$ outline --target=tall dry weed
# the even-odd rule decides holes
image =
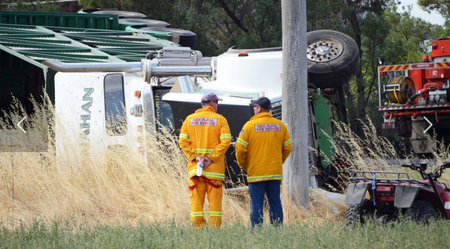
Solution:
[[[160,133],[148,132],[145,140],[147,161],[142,160],[124,146],[113,147],[103,152],[98,152],[100,144],[96,147],[80,147],[83,138],[70,132],[63,135],[69,137],[67,144],[55,145],[54,138],[54,112],[52,106],[48,105],[44,108],[38,108],[31,120],[39,120],[48,125],[45,130],[47,138],[47,150],[40,152],[0,152],[0,222],[11,227],[38,219],[49,222],[58,219],[70,219],[75,222],[93,224],[120,224],[124,222],[128,224],[174,222],[184,224],[189,224],[190,208],[186,160],[178,145],[178,138],[166,130]],[[374,125],[369,121],[364,127],[368,139],[359,138],[346,126],[338,126],[337,135],[338,139],[334,143],[336,153],[349,168],[343,173],[348,173],[350,169],[371,168],[366,159],[380,159],[380,167],[384,167],[382,159],[398,157],[392,145],[384,138],[376,136]],[[292,223],[305,218],[313,222],[321,222],[328,219],[340,219],[342,215],[336,215],[336,206],[329,205],[328,201],[319,196],[312,196],[309,210],[302,209],[289,200],[289,196],[282,194],[286,223]],[[223,223],[241,222],[245,224],[249,223],[249,199],[248,192],[244,190],[224,194],[223,205]],[[56,146],[63,146],[65,153],[56,158]],[[345,178],[336,179],[344,184]],[[13,117],[14,121],[20,120],[18,116]],[[448,152],[441,157],[448,158]]]
[[[146,151],[147,161],[143,160],[124,146],[116,146],[105,150],[101,149],[101,144],[89,147],[83,137],[65,130],[65,144],[55,144],[54,123],[54,109],[50,105],[40,108],[36,105],[36,111],[30,122],[46,117],[47,149],[41,152],[0,152],[0,221],[9,226],[14,226],[23,222],[27,223],[37,219],[50,222],[56,219],[70,219],[75,222],[93,224],[97,223],[112,224],[120,224],[124,222],[131,224],[159,222],[173,222],[189,224],[190,209],[186,159],[178,145],[178,138],[165,129],[159,133],[151,131],[146,134]],[[249,194],[244,188],[242,191],[226,192],[223,199],[224,223],[240,222],[248,225],[249,215]],[[286,216],[285,221],[289,223],[307,217],[308,212],[291,203],[288,197],[283,195]],[[312,204],[309,212],[315,217],[333,217],[333,212],[318,198]],[[56,146],[60,146],[62,153],[56,156]],[[16,122],[20,115],[11,118]]]
[[[49,222],[56,219],[67,218],[77,222],[116,224],[124,222],[132,224],[158,222],[166,222],[189,223],[190,209],[186,159],[178,145],[178,139],[167,130],[157,134],[150,132],[145,136],[147,162],[124,146],[115,146],[105,150],[101,149],[101,144],[89,147],[82,136],[68,132],[64,133],[71,139],[63,139],[67,143],[55,145],[53,124],[46,131],[48,148],[41,152],[0,152],[0,222],[12,226],[25,222],[30,222],[37,218]],[[224,222],[246,220],[248,215],[248,199],[245,194],[224,195]],[[28,119],[38,119],[45,115],[54,116],[53,108],[48,107],[37,110],[34,116]],[[56,146],[60,146],[63,153],[56,156]],[[9,117],[16,123],[20,115]],[[25,141],[16,141],[17,145]]]
[[[376,128],[371,119],[367,117],[365,120],[360,120],[362,128],[362,137],[353,132],[349,126],[343,123],[335,124],[335,132],[334,136],[328,136],[335,151],[334,158],[325,158],[336,170],[336,175],[332,175],[328,188],[338,192],[344,192],[350,182],[349,179],[352,173],[357,170],[374,171],[395,171],[404,172],[409,174],[416,179],[420,179],[420,175],[416,172],[405,168],[401,168],[401,164],[416,163],[421,160],[427,161],[430,172],[434,170],[444,162],[450,160],[450,147],[443,142],[436,139],[436,137],[427,136],[430,142],[436,145],[431,157],[427,159],[422,159],[412,153],[404,154],[405,148],[400,152],[386,137],[379,135]],[[450,170],[446,171],[440,180],[449,183]]]

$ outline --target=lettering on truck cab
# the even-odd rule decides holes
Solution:
[[[91,96],[94,90],[94,88],[84,88],[84,94],[82,99],[83,103],[81,107],[82,111],[82,113],[80,116],[81,121],[80,127],[87,136],[90,132],[90,124],[89,122],[91,118],[91,114],[90,107],[91,107],[93,102],[93,98]]]

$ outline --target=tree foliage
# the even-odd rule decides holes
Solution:
[[[447,25],[448,25],[450,17],[450,1],[446,0],[418,0],[418,4],[428,11],[434,10],[440,13],[446,20]]]
[[[281,46],[281,5],[280,0],[168,0],[164,1],[148,0],[78,0],[86,8],[116,8],[120,10],[126,10],[137,11],[146,14],[149,19],[157,19],[166,21],[170,23],[172,27],[190,30],[196,33],[198,37],[197,48],[202,51],[205,55],[216,55],[224,51],[233,46],[241,48],[248,48]]]
[[[165,6],[158,6],[151,3],[157,1],[131,0],[135,6],[140,6],[140,10],[148,11],[150,18],[169,20],[172,26],[191,30],[198,35],[198,47],[205,55],[217,55],[232,46],[241,48],[250,47],[266,47],[281,46],[281,4],[279,0],[208,0],[170,0],[166,1]]]
[[[14,0],[2,0],[0,3],[0,10],[13,10],[34,11],[45,11],[52,12],[59,11],[59,6],[55,5],[54,1],[34,0],[36,1]]]

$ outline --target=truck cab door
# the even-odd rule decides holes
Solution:
[[[88,153],[90,147],[95,145],[95,153],[99,156],[104,155],[104,149],[105,145],[104,132],[105,121],[104,114],[104,96],[103,83],[104,73],[66,73],[58,72],[55,76],[55,136],[57,163],[58,167],[63,166],[80,167],[85,161],[83,159]]]
[[[135,160],[145,161],[144,118],[142,114],[143,104],[141,94],[146,84],[140,76],[132,73],[128,74],[120,72],[114,73],[99,72],[91,73],[84,72],[70,73],[64,73],[58,72],[55,77],[56,144],[57,148],[57,159],[63,163],[72,162],[77,165],[85,162],[86,157],[91,158],[91,163],[100,164],[106,163],[108,158],[113,158],[118,152],[126,154],[133,153],[129,158]]]

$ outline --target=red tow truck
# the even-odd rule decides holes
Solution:
[[[417,155],[426,155],[431,153],[436,146],[435,139],[429,139],[435,137],[440,141],[449,144],[450,140],[450,40],[449,38],[432,41],[431,62],[428,55],[424,55],[422,63],[394,65],[382,65],[378,67],[379,111],[383,112],[384,121],[383,125],[383,129],[395,129],[397,134],[410,140],[412,149]]]

